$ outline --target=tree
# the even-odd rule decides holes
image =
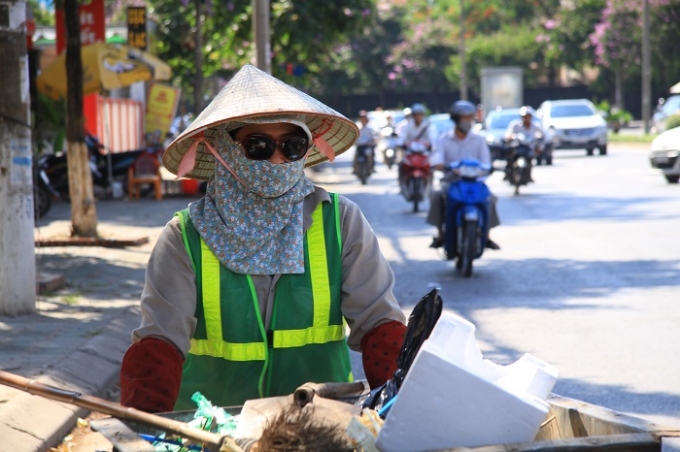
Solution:
[[[639,88],[641,54],[642,14],[643,2],[632,0],[607,0],[606,7],[602,10],[600,19],[590,37],[593,46],[596,60],[605,70],[614,74],[615,105],[619,108],[623,109],[623,95],[627,81]],[[680,50],[676,44],[680,38],[680,29],[676,26],[680,20],[680,0],[650,0],[651,28],[654,31],[651,36],[653,86],[662,86],[664,90],[680,79]]]
[[[593,44],[597,63],[613,71],[615,75],[615,106],[620,109],[624,109],[623,100],[623,92],[625,79],[632,72],[638,72],[641,60],[641,19],[640,2],[633,0],[607,0],[606,6],[602,13],[600,22],[595,26],[595,30],[591,35],[591,40]]]
[[[450,83],[444,70],[448,64],[451,56],[457,53],[457,44],[455,35],[450,32],[450,25],[444,18],[440,18],[420,22],[412,26],[409,31],[405,40],[394,47],[392,53],[387,62],[393,65],[392,70],[388,76],[397,90],[406,91],[420,90],[425,87],[436,92],[448,90]]]
[[[469,82],[473,91],[480,92],[481,69],[485,67],[506,66],[521,66],[524,70],[524,83],[529,86],[538,84],[539,79],[545,76],[546,69],[543,63],[544,58],[543,47],[537,38],[538,32],[521,26],[509,26],[506,30],[499,31],[487,36],[481,34],[467,41],[466,59]],[[450,64],[446,69],[447,76],[455,86],[459,81],[460,55],[455,55],[450,60]]]
[[[579,70],[585,66],[596,66],[594,45],[590,38],[596,24],[600,22],[602,12],[606,5],[606,0],[573,0],[569,3],[566,3],[558,12],[552,21],[545,21],[543,25],[545,30],[543,34],[550,40],[547,42],[553,42],[559,50],[556,60],[558,64],[564,65],[572,69]]]
[[[652,67],[653,85],[660,87],[663,91],[667,91],[669,87],[680,81],[680,46],[676,43],[680,42],[680,6],[680,1],[676,0],[657,1],[651,3],[651,33]]]
[[[97,219],[91,174],[89,164],[88,150],[84,138],[83,95],[83,73],[81,55],[79,8],[77,0],[63,0],[66,36],[67,110],[67,120],[66,127],[68,158],[69,194],[71,202],[72,235],[84,237],[97,237]]]
[[[206,80],[215,75],[228,78],[241,66],[253,60],[254,46],[251,17],[252,9],[251,0],[228,0],[224,2],[205,3],[204,23],[202,27],[202,45],[197,46],[191,34],[197,31],[196,15],[191,6],[162,0],[151,0],[152,9],[150,13],[158,23],[158,55],[173,67],[174,82],[183,88],[183,92],[192,94],[193,88],[189,82],[194,74],[195,58],[192,52],[200,50],[203,57],[202,79]],[[320,2],[313,0],[271,0],[272,55],[272,74],[289,83],[300,86],[314,86],[318,76],[331,64],[334,57],[328,50],[347,42],[351,34],[359,31],[364,24],[369,21],[374,7],[373,0],[348,0],[341,2]],[[302,69],[295,74],[288,74],[287,65],[296,65]]]
[[[369,20],[360,31],[349,35],[349,39],[334,47],[332,51],[326,53],[329,58],[328,63],[308,87],[313,94],[326,96],[356,94],[371,94],[377,92],[379,105],[385,105],[385,92],[392,88],[389,73],[393,70],[393,66],[387,63],[394,45],[401,41],[403,32],[400,8],[379,8],[371,14]]]

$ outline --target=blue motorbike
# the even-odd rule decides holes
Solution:
[[[447,259],[451,260],[456,259],[456,269],[464,276],[469,278],[472,274],[473,260],[481,257],[485,248],[488,235],[491,193],[485,183],[477,179],[491,173],[491,167],[474,160],[463,160],[448,165],[447,169],[457,176],[456,180],[450,184],[447,194],[444,230],[444,247]]]

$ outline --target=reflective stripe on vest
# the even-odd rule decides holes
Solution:
[[[294,330],[273,330],[272,348],[287,348],[302,347],[309,344],[321,344],[341,340],[345,338],[344,325],[329,325],[331,304],[330,284],[328,270],[322,203],[312,213],[312,226],[308,229],[305,237],[308,247],[310,276],[314,303],[313,326],[304,329]],[[191,339],[191,347],[189,353],[197,355],[205,355],[235,361],[263,361],[267,359],[267,346],[266,342],[232,343],[223,341],[220,301],[220,262],[201,238],[201,283],[204,315],[206,326],[207,339]],[[259,314],[259,306],[252,278],[247,274],[248,282],[255,309]],[[339,201],[335,198],[338,237],[340,239],[338,207]],[[267,337],[261,326],[262,337]]]
[[[191,346],[189,352],[198,355],[205,355],[222,358],[233,361],[249,361],[266,360],[267,355],[266,344],[262,342],[240,343],[231,343],[223,341],[220,299],[221,290],[220,277],[220,262],[208,247],[206,243],[201,238],[201,281],[204,315],[206,326],[207,339],[191,339]],[[257,300],[251,277],[247,275],[252,297]]]

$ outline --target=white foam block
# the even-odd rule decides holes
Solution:
[[[424,343],[415,360],[389,413],[378,438],[377,445],[382,452],[404,452],[459,447],[474,447],[495,444],[532,441],[548,411],[548,405],[545,401],[557,380],[557,370],[552,366],[528,354],[509,366],[500,366],[483,359],[475,341],[473,324],[451,313],[443,313],[429,339]]]

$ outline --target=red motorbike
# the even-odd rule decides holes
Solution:
[[[399,180],[401,192],[406,200],[413,203],[413,212],[419,212],[419,203],[428,197],[432,184],[432,171],[429,159],[429,149],[425,144],[419,141],[412,141],[406,150],[405,155],[399,166]]]

